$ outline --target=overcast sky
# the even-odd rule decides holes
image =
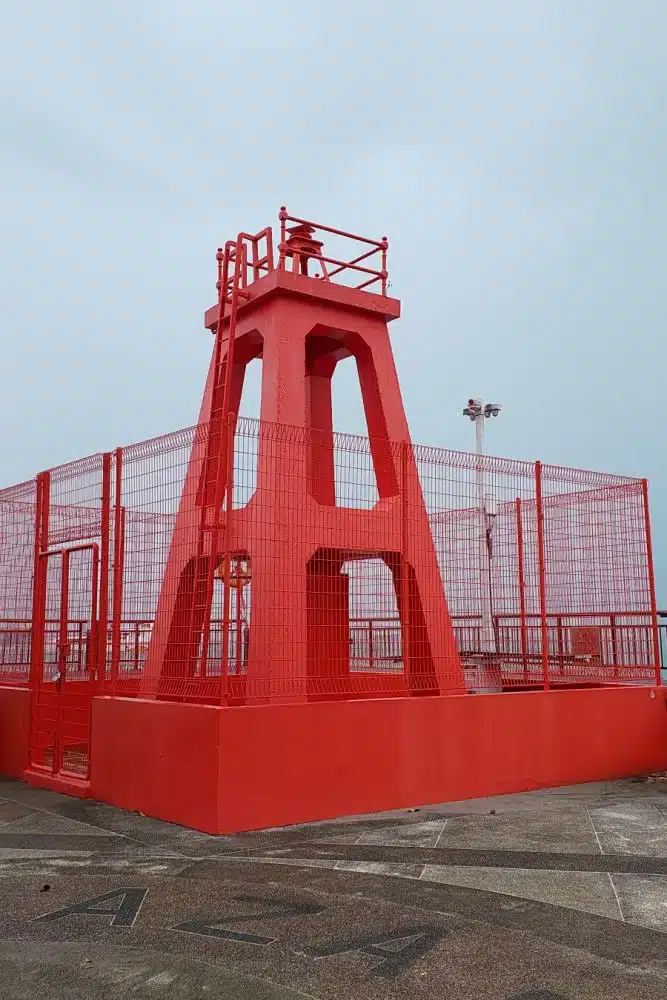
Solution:
[[[403,317],[392,330],[413,440],[456,448],[472,447],[472,426],[459,415],[469,393],[503,402],[502,416],[488,427],[490,452],[650,477],[661,600],[667,604],[667,466],[664,443],[667,228],[666,180],[667,4],[664,0],[419,0],[415,3],[226,3],[219,0],[115,0],[111,3],[24,1],[5,5],[0,45],[0,142],[2,337],[0,478],[4,486],[69,459],[194,423],[212,341],[202,328],[202,312],[214,300],[214,248],[241,229],[256,230],[273,221],[282,202],[295,213],[390,240],[391,291],[403,299]],[[344,400],[337,408],[338,429],[362,432],[359,409]],[[255,416],[252,393],[244,409]]]

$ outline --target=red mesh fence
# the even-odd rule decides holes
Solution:
[[[231,513],[226,513],[225,488],[232,463],[225,458],[226,432],[202,426],[59,467],[29,483],[0,492],[0,683],[27,683],[30,673],[40,692],[37,715],[51,732],[56,695],[70,691],[58,724],[66,730],[61,768],[81,774],[87,752],[81,716],[91,691],[226,704],[512,689],[580,684],[649,683],[660,677],[645,481],[415,446],[335,434],[333,442],[293,428],[239,418],[235,429]],[[333,490],[320,473],[325,461],[333,460]],[[44,767],[53,766],[48,756],[49,739],[44,740]]]
[[[31,481],[0,491],[0,683],[25,685],[29,677],[31,650],[31,630],[34,572],[35,526],[35,482]]]

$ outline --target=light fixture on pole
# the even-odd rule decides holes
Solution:
[[[495,499],[486,493],[484,463],[480,460],[476,466],[477,480],[477,501],[480,523],[480,537],[479,542],[481,617],[480,641],[482,652],[496,652],[496,640],[493,619],[491,572],[493,527],[496,515]],[[484,425],[485,419],[498,416],[501,410],[501,404],[495,402],[483,403],[481,399],[470,398],[461,414],[475,423],[476,441],[476,453],[481,458],[484,454]]]

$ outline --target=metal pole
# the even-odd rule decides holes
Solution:
[[[480,633],[481,649],[485,652],[495,652],[495,634],[493,626],[490,587],[491,576],[490,557],[487,542],[487,523],[485,489],[485,476],[483,464],[484,446],[484,413],[480,412],[475,418],[476,444],[477,454],[480,460],[477,465],[477,493],[480,527],[479,549],[480,569],[481,627]]]
[[[120,660],[124,557],[123,522],[122,492],[123,482],[123,449],[119,447],[114,452],[114,469],[115,481],[114,504],[113,553],[111,632],[111,687],[112,695],[116,696]]]
[[[404,442],[399,444],[401,459],[401,540],[400,573],[400,600],[401,638],[404,682],[407,687],[408,694],[413,694],[413,687],[419,680],[414,673],[414,665],[412,659],[412,634],[410,616],[410,608],[408,594],[408,525],[409,519],[407,478],[408,462],[408,444]]]
[[[243,581],[242,576],[241,558],[237,556],[235,562],[236,585],[235,590],[235,628],[236,632],[235,637],[236,666],[235,671],[238,676],[242,673],[242,639],[241,635],[242,627],[242,607],[241,598]]]
[[[525,578],[523,544],[523,532],[522,521],[521,500],[518,496],[515,501],[517,537],[518,577],[521,624],[521,646],[523,666],[524,682],[528,680],[528,639],[526,615]]]
[[[101,511],[101,548],[97,650],[96,662],[97,666],[97,675],[95,679],[100,689],[106,686],[106,672],[108,637],[109,615],[110,538],[112,454],[106,452],[103,456]],[[95,600],[98,594],[93,594]]]
[[[35,520],[33,566],[33,589],[30,674],[30,684],[35,697],[43,679],[45,628],[47,575],[47,561],[43,556],[48,551],[50,494],[50,472],[38,473],[35,482]],[[33,719],[37,702],[33,701]]]
[[[650,521],[650,512],[648,494],[648,480],[642,479],[642,486],[645,538],[648,574],[649,594],[651,621],[652,651],[655,674],[655,682],[658,687],[661,683],[660,646],[658,624],[653,556]]]
[[[543,682],[544,690],[550,689],[548,639],[547,607],[546,584],[546,567],[544,533],[544,521],[542,487],[542,469],[541,462],[537,461],[535,467],[536,516],[537,524],[538,568],[540,612],[541,652]]]

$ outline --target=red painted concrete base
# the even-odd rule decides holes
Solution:
[[[178,823],[211,833],[220,832],[218,824],[219,773],[240,765],[234,748],[223,748],[220,743],[222,717],[235,709],[131,699],[97,698],[93,700],[91,755],[91,784],[97,799],[151,816]]]
[[[226,708],[126,699],[93,699],[90,786],[50,784],[54,789],[96,799],[212,833],[226,833],[455,800],[628,776],[667,768],[667,692],[662,688],[617,688],[305,704]],[[31,693],[24,689],[0,686],[0,774],[44,785],[27,771]]]
[[[94,700],[91,784],[95,798],[209,832],[227,833],[411,806],[613,778],[667,768],[667,704],[664,690],[644,687],[474,696],[458,696],[218,709],[209,707],[102,698]]]
[[[31,695],[29,689],[12,686],[0,686],[0,777],[22,778],[24,771],[28,765],[30,729]]]
[[[93,798],[93,791],[89,781],[79,779],[71,775],[53,775],[41,770],[27,767],[21,776],[24,781],[31,785],[75,797],[82,798]]]

